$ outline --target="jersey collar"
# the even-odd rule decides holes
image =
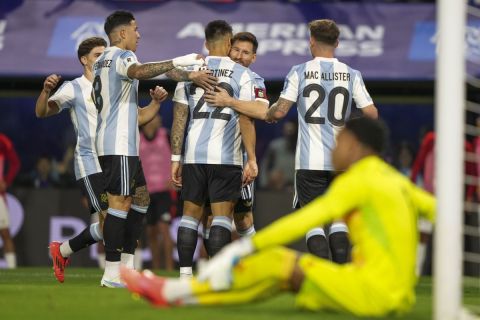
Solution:
[[[337,58],[333,58],[319,57],[314,57],[314,60],[322,61],[333,62],[337,62],[338,60]]]

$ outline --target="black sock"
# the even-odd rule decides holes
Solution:
[[[349,258],[350,245],[347,232],[340,231],[342,232],[335,232],[329,235],[329,242],[330,248],[332,255],[332,261],[341,264],[348,262]]]
[[[223,247],[231,242],[231,232],[232,224],[231,219],[225,216],[215,216],[213,219],[212,224],[210,228],[209,237],[208,244],[209,242],[209,255],[213,257],[220,251]]]
[[[199,221],[194,218],[187,216],[183,216],[180,223],[178,230],[177,237],[177,248],[179,256],[179,263],[180,267],[193,267],[193,258],[198,238],[198,232],[197,230]]]
[[[124,239],[123,253],[134,254],[138,244],[141,234],[143,227],[143,221],[145,214],[137,211],[133,209],[130,209],[126,221]]]
[[[324,259],[329,259],[329,250],[327,240],[325,236],[321,235],[314,235],[309,237],[308,236],[307,243],[308,251],[312,254]]]
[[[115,209],[109,208],[107,216],[105,220],[103,233],[104,235],[104,240],[106,260],[113,262],[120,261],[121,254],[123,251],[124,238],[126,221],[127,216],[127,212]]]
[[[73,252],[77,252],[84,248],[88,247],[96,243],[101,240],[97,234],[98,230],[98,224],[99,223],[96,223],[91,225],[86,228],[79,234],[75,237],[70,240],[69,241],[70,248],[71,248]],[[93,229],[97,229],[97,230],[91,230]]]

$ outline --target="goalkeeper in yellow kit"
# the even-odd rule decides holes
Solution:
[[[148,272],[138,273],[132,270],[122,269],[122,277],[129,289],[139,294],[157,306],[206,305],[236,304],[257,301],[270,297],[282,291],[295,291],[297,307],[313,310],[331,310],[347,312],[360,316],[382,316],[405,312],[411,309],[415,301],[415,261],[418,238],[417,221],[420,215],[433,221],[435,214],[435,201],[433,197],[417,187],[377,156],[384,150],[385,130],[380,122],[365,117],[348,121],[337,137],[337,145],[332,155],[335,168],[339,171],[346,171],[335,179],[328,192],[301,209],[280,219],[259,232],[252,238],[244,238],[227,246],[201,269],[197,278],[189,279],[174,279],[157,277]],[[339,265],[312,255],[300,253],[281,246],[304,236],[307,231],[316,225],[322,225],[343,217],[348,225],[353,246],[351,263]]]

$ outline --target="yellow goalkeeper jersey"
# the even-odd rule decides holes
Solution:
[[[317,198],[306,206],[279,220],[257,233],[253,238],[253,243],[258,250],[275,245],[287,244],[305,235],[312,228],[342,218],[348,225],[353,246],[352,263],[364,280],[378,285],[378,289],[394,291],[400,300],[414,298],[413,288],[416,282],[415,269],[416,250],[418,239],[417,221],[420,215],[432,221],[435,217],[435,199],[428,193],[417,187],[392,167],[376,156],[369,156],[357,162],[336,178],[325,195]]]

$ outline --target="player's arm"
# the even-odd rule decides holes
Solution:
[[[142,107],[138,107],[138,121],[139,127],[151,121],[159,111],[161,104],[168,96],[168,92],[162,87],[157,86],[153,89],[150,89],[150,95],[152,99],[149,105]]]
[[[177,187],[181,187],[182,183],[181,170],[181,157],[185,131],[189,112],[188,103],[188,99],[184,82],[179,82],[176,87],[175,94],[173,99],[174,103],[173,110],[173,121],[171,131],[171,153],[172,151],[171,175],[173,184]]]
[[[275,122],[285,117],[290,109],[293,105],[295,102],[288,100],[284,98],[280,97],[277,102],[276,102],[269,108],[265,118],[265,121],[270,122]]]
[[[199,87],[203,88],[205,91],[209,90],[213,90],[217,83],[218,79],[212,75],[211,71],[209,70],[192,71],[188,71],[178,68],[174,68],[166,73],[167,77],[177,82],[187,81],[191,81]]]
[[[247,101],[235,99],[234,97],[231,97],[225,89],[220,87],[216,87],[215,90],[210,90],[205,92],[204,97],[206,102],[213,106],[218,107],[229,107],[240,113],[252,118],[256,119],[265,120],[266,115],[268,110],[268,100],[263,99],[261,100]]]
[[[373,119],[378,119],[378,110],[373,103],[373,101],[369,94],[367,90],[360,72],[359,71],[355,71],[352,90],[353,98],[357,106],[362,112],[363,115]]]
[[[55,101],[48,101],[52,90],[57,86],[61,78],[61,76],[54,74],[47,76],[44,82],[42,91],[38,97],[36,102],[35,111],[37,117],[40,118],[48,117],[56,114],[61,110]]]
[[[365,187],[361,185],[361,181],[359,181],[347,173],[344,173],[335,180],[325,195],[317,198],[304,207],[280,219],[258,232],[252,239],[254,246],[257,250],[271,246],[288,244],[303,236],[311,229],[319,225],[323,225],[327,223],[346,216],[360,206],[364,198],[365,191]]]
[[[176,58],[170,60],[158,62],[152,62],[143,64],[137,61],[129,66],[127,72],[127,76],[132,79],[136,79],[141,80],[150,79],[157,76],[161,75],[171,70],[176,67],[184,67],[194,65],[203,65],[204,61],[202,57],[194,53]]]
[[[436,201],[434,197],[428,192],[418,187],[412,183],[411,186],[411,197],[412,201],[416,206],[420,216],[425,218],[434,223],[436,216]]]
[[[254,120],[246,116],[247,115],[240,114],[239,119],[239,123],[243,145],[247,154],[247,163],[244,168],[244,174],[243,181],[244,185],[250,183],[257,177],[258,173],[258,169],[255,151],[256,143],[256,134]]]

